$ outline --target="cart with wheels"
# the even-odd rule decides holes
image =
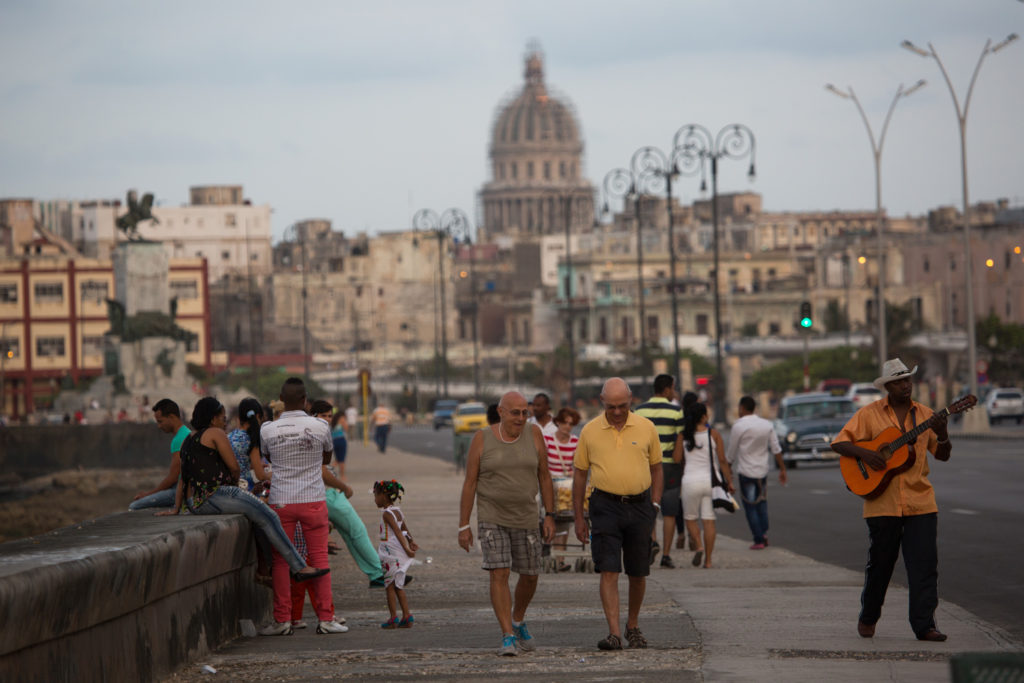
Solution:
[[[555,506],[554,517],[556,529],[554,539],[551,544],[545,544],[542,568],[545,573],[553,573],[563,571],[592,572],[594,567],[588,541],[580,542],[575,535],[575,517],[572,507],[572,479],[567,477],[554,478]],[[589,505],[589,486],[584,503],[584,515],[586,515]]]

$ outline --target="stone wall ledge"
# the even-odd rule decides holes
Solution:
[[[260,622],[269,612],[271,592],[254,583],[255,546],[249,521],[239,515],[154,517],[151,511],[118,513],[26,539],[0,544],[0,603],[4,608],[4,625],[0,633],[0,681],[154,680],[240,635],[240,618]]]

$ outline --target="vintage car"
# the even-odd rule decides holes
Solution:
[[[783,459],[787,467],[795,467],[798,461],[818,461],[835,460],[839,457],[830,447],[832,439],[839,432],[856,410],[854,403],[844,396],[836,396],[826,393],[809,393],[786,397],[780,402],[778,417],[775,421],[775,428],[783,453]]]

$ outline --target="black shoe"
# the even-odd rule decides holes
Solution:
[[[382,588],[387,585],[382,577],[380,578],[371,579],[369,583],[369,588]]]
[[[661,567],[666,568],[675,568],[675,564],[669,555],[663,555],[660,563]]]
[[[652,541],[650,551],[649,564],[653,565],[658,554],[660,550],[660,547],[657,541]]]
[[[314,579],[325,575],[330,572],[330,568],[318,568],[311,572],[293,572],[291,575],[292,579],[297,582],[302,582]]]

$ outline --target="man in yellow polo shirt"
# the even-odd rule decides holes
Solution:
[[[600,595],[610,634],[598,643],[599,650],[622,650],[622,636],[619,624],[618,576],[624,568],[628,578],[628,610],[625,636],[630,648],[646,648],[647,642],[637,625],[646,587],[646,577],[650,571],[651,536],[663,490],[662,453],[658,432],[651,420],[630,412],[632,395],[628,384],[620,378],[611,378],[604,385],[600,396],[606,411],[585,425],[581,433],[574,458],[573,501],[576,535],[581,542],[586,542],[589,534],[593,559],[600,576]],[[589,473],[594,488],[589,507],[590,529],[582,507]]]

